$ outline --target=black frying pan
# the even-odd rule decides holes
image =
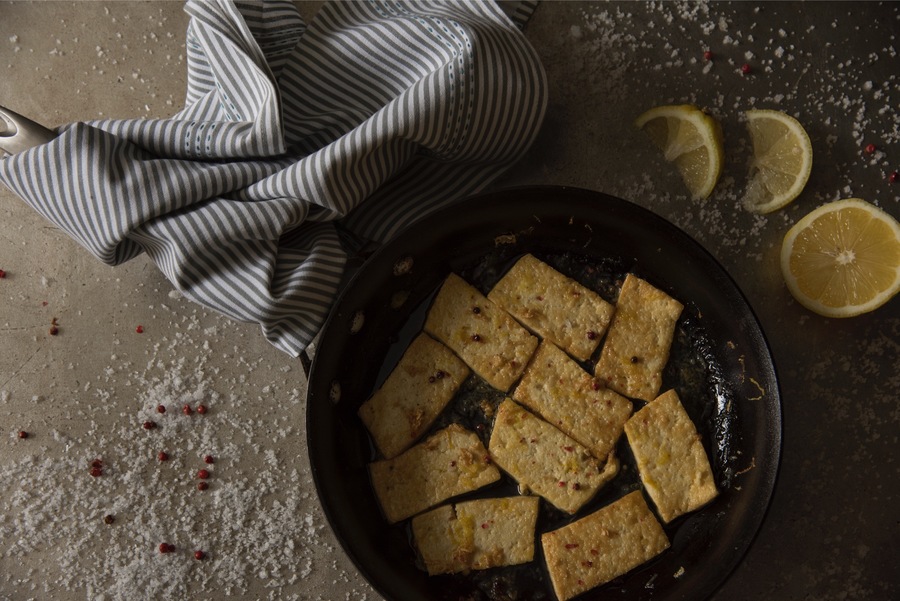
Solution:
[[[552,599],[538,542],[534,564],[453,576],[428,577],[418,566],[406,526],[389,526],[382,515],[370,485],[366,466],[376,455],[356,412],[360,404],[381,384],[423,322],[429,301],[449,271],[455,271],[486,292],[519,255],[530,251],[614,301],[618,283],[627,271],[637,274],[686,304],[662,390],[675,386],[702,435],[722,494],[706,507],[665,526],[673,546],[661,556],[606,585],[584,594],[580,599],[703,599],[713,594],[740,561],[763,521],[777,473],[781,442],[781,413],[779,391],[771,355],[756,317],[731,278],[709,253],[674,225],[634,204],[593,191],[555,187],[530,187],[483,194],[425,218],[378,250],[346,286],[324,327],[311,369],[308,392],[308,445],[314,479],[324,511],[343,548],[373,587],[390,601],[481,599]],[[609,503],[639,485],[625,441],[618,448],[625,468],[614,484],[603,490],[576,518]],[[544,506],[539,517],[538,530],[553,529],[573,519]],[[506,479],[474,496],[513,494],[514,484]],[[467,383],[462,394],[485,394],[476,381]],[[465,409],[448,412],[465,420]]]

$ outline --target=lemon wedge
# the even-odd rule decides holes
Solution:
[[[753,150],[748,186],[742,201],[745,208],[756,213],[768,213],[784,207],[796,198],[803,190],[811,173],[813,154],[810,138],[801,124],[791,116],[775,110],[754,109],[746,111],[747,125],[751,139]]]
[[[723,158],[723,139],[721,126],[714,118],[692,104],[659,106],[646,111],[635,120],[635,125],[649,135],[650,139],[663,151],[666,160],[675,164],[694,200],[706,199],[710,196],[722,172]]]
[[[849,317],[872,311],[890,300],[900,289],[900,224],[888,213],[861,199],[851,198],[828,203],[814,210],[799,221],[788,231],[783,241],[781,252],[781,267],[786,285],[791,293],[802,305],[818,314],[829,317]]]

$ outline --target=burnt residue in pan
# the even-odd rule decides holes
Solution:
[[[708,452],[720,491],[730,488],[735,471],[733,432],[737,432],[733,393],[717,356],[721,352],[706,329],[700,312],[686,299],[680,299],[686,306],[677,324],[669,361],[663,375],[663,391],[674,387],[697,427]],[[618,476],[575,516],[569,516],[541,500],[534,562],[524,565],[433,577],[441,599],[456,601],[542,601],[554,599],[541,558],[539,533],[554,529],[590,513],[641,486],[635,463],[623,434],[616,449],[621,466]],[[630,271],[654,284],[652,275],[642,274],[633,261],[616,257],[598,259],[573,252],[544,252],[530,250],[536,257],[615,304],[623,279]],[[430,433],[455,422],[477,432],[487,447],[495,409],[508,394],[492,388],[472,374],[463,384],[455,397],[433,425]],[[523,253],[516,243],[501,243],[475,263],[459,270],[459,275],[486,294]],[[396,337],[379,375],[377,385],[382,383],[410,341],[420,331],[433,293],[412,314]],[[507,475],[498,483],[455,500],[519,494],[517,484]],[[670,538],[675,538],[680,528],[695,528],[697,523],[679,519],[665,527]],[[409,525],[397,525],[402,537],[413,543]],[[592,374],[596,357],[580,364]],[[605,586],[610,589],[616,589],[618,579]],[[644,402],[634,401],[636,412]]]

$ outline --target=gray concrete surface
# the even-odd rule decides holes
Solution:
[[[900,217],[900,183],[890,184],[887,174],[900,168],[900,5],[893,3],[659,3],[544,2],[526,32],[544,61],[552,99],[543,131],[533,150],[495,185],[562,184],[591,188],[626,198],[665,216],[706,246],[734,276],[758,314],[773,349],[784,398],[784,446],[781,472],[770,511],[754,546],[715,599],[837,600],[898,598],[898,465],[900,300],[853,320],[830,320],[811,314],[790,298],[777,267],[781,239],[790,225],[826,200],[861,196]],[[0,340],[0,599],[378,599],[339,549],[318,506],[305,452],[305,380],[298,362],[269,346],[254,325],[235,323],[182,299],[145,257],[114,269],[103,266],[3,187],[0,198]],[[2,2],[0,6],[0,103],[50,125],[103,117],[168,116],[180,109],[185,85],[184,12],[177,2]],[[776,108],[798,117],[812,137],[815,159],[807,189],[791,206],[763,218],[740,208],[749,146],[740,115],[748,108]],[[712,199],[691,202],[675,172],[630,124],[646,107],[673,102],[695,102],[721,119],[726,136],[726,168]],[[161,402],[172,427],[154,439],[139,428]],[[206,454],[215,455],[210,490],[198,494],[194,476]],[[171,535],[178,551],[161,558],[156,546]],[[207,415],[181,415],[180,406],[207,404]],[[105,477],[90,478],[91,461],[101,458]],[[313,16],[317,3],[299,3],[304,15]],[[199,547],[210,553],[202,562],[189,557]],[[170,461],[158,462],[157,452],[168,451]]]

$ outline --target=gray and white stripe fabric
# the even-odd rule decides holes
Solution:
[[[222,0],[188,2],[188,85],[184,109],[172,118],[93,121],[62,126],[57,140],[0,160],[0,180],[106,264],[116,265],[146,252],[176,288],[192,300],[239,320],[259,322],[267,339],[284,351],[298,356],[316,336],[338,291],[353,240],[382,242],[424,215],[483,188],[523,154],[535,138],[547,106],[546,78],[539,60],[520,30],[535,2],[522,2],[509,18],[494,2],[337,2],[325,4],[307,26],[290,2],[236,3]]]

